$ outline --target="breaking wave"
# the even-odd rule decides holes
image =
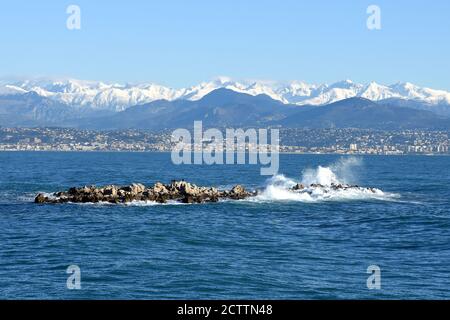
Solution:
[[[301,179],[297,181],[282,175],[278,175],[268,180],[265,187],[260,191],[256,197],[248,199],[251,201],[261,202],[274,201],[288,201],[309,202],[332,201],[365,200],[379,200],[390,201],[401,197],[397,194],[385,192],[376,188],[361,187],[354,185],[349,185],[349,183],[355,183],[355,178],[352,169],[362,164],[360,158],[344,158],[327,167],[319,166],[314,169],[307,169],[303,171]],[[302,185],[302,188],[298,190],[292,190],[295,185]]]

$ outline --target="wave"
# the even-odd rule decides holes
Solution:
[[[319,166],[314,169],[307,169],[303,171],[301,179],[297,181],[282,175],[275,176],[268,180],[264,188],[253,198],[248,199],[247,201],[260,202],[287,201],[308,202],[333,201],[364,200],[373,200],[394,201],[400,197],[398,194],[385,192],[377,188],[367,188],[348,184],[355,182],[354,171],[354,167],[362,164],[360,158],[344,158],[327,167]],[[303,185],[298,190],[294,190],[296,185]]]

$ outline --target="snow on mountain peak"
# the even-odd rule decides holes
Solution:
[[[142,104],[161,99],[170,100],[184,99],[191,100],[197,100],[219,88],[226,88],[238,92],[254,95],[264,94],[282,102],[300,105],[322,105],[353,97],[360,97],[375,101],[392,98],[417,100],[431,104],[450,103],[450,92],[420,87],[410,83],[398,83],[387,86],[373,82],[363,85],[349,80],[345,80],[329,84],[311,84],[301,81],[293,81],[285,83],[266,81],[235,81],[228,77],[221,76],[208,82],[203,82],[192,87],[177,89],[167,87],[152,83],[128,84],[114,84],[96,81],[90,81],[71,79],[54,80],[44,79],[7,82],[3,81],[0,85],[0,95],[15,94],[21,94],[29,92],[35,92],[39,95],[76,107],[87,107],[102,110],[120,111],[134,105]]]

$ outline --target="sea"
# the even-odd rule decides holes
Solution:
[[[169,153],[86,152],[0,152],[0,299],[450,299],[450,156],[366,156],[281,154],[279,174],[273,177],[261,176],[259,165],[174,165]],[[168,183],[181,179],[200,185],[228,188],[240,183],[250,190],[259,189],[259,196],[244,200],[229,200],[205,204],[190,204],[139,202],[128,204],[36,204],[32,201],[38,192],[50,193],[76,186],[142,183],[148,185],[158,182]],[[296,183],[347,183],[372,188],[377,192],[365,192],[350,189],[324,193],[295,194],[287,190]]]

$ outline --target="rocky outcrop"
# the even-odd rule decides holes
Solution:
[[[297,193],[301,192],[305,192],[310,193],[315,189],[320,189],[324,192],[326,193],[332,190],[334,191],[354,189],[353,190],[367,191],[372,193],[376,193],[378,191],[374,188],[367,188],[359,187],[358,185],[340,184],[333,183],[330,185],[324,185],[315,183],[313,184],[308,185],[310,186],[306,186],[302,184],[297,184],[290,188],[290,191],[297,192]]]
[[[159,182],[150,187],[141,184],[133,183],[132,185],[119,187],[120,186],[111,185],[103,187],[87,186],[79,188],[72,187],[67,191],[63,191],[57,192],[52,195],[38,194],[35,199],[35,203],[41,204],[48,203],[96,203],[100,202],[119,203],[126,203],[134,201],[152,201],[160,203],[165,203],[170,200],[185,203],[195,203],[216,202],[222,199],[244,199],[256,195],[256,193],[246,191],[244,187],[240,185],[235,186],[230,190],[219,190],[213,187],[202,187],[183,181],[173,181],[169,184],[163,184]]]
[[[170,184],[165,184],[158,182],[151,187],[146,187],[144,184],[134,183],[128,186],[122,186],[110,185],[102,187],[88,186],[77,188],[73,187],[66,191],[57,192],[51,195],[39,193],[35,198],[35,203],[39,204],[54,203],[90,203],[107,202],[115,204],[126,203],[137,201],[151,201],[159,203],[165,203],[169,201],[173,201],[183,203],[201,203],[216,202],[223,199],[241,200],[258,195],[256,191],[248,191],[241,185],[237,185],[229,190],[219,190],[213,187],[208,187],[198,186],[182,180],[178,181],[173,180]],[[317,184],[304,185],[299,183],[288,189],[292,193],[305,193],[312,194],[318,191],[322,193],[330,193],[334,191],[356,190],[364,192],[377,193],[377,189],[373,188],[363,188],[356,185],[340,184],[323,185]]]
[[[293,191],[301,190],[305,189],[305,186],[302,184],[297,184],[291,188]]]

